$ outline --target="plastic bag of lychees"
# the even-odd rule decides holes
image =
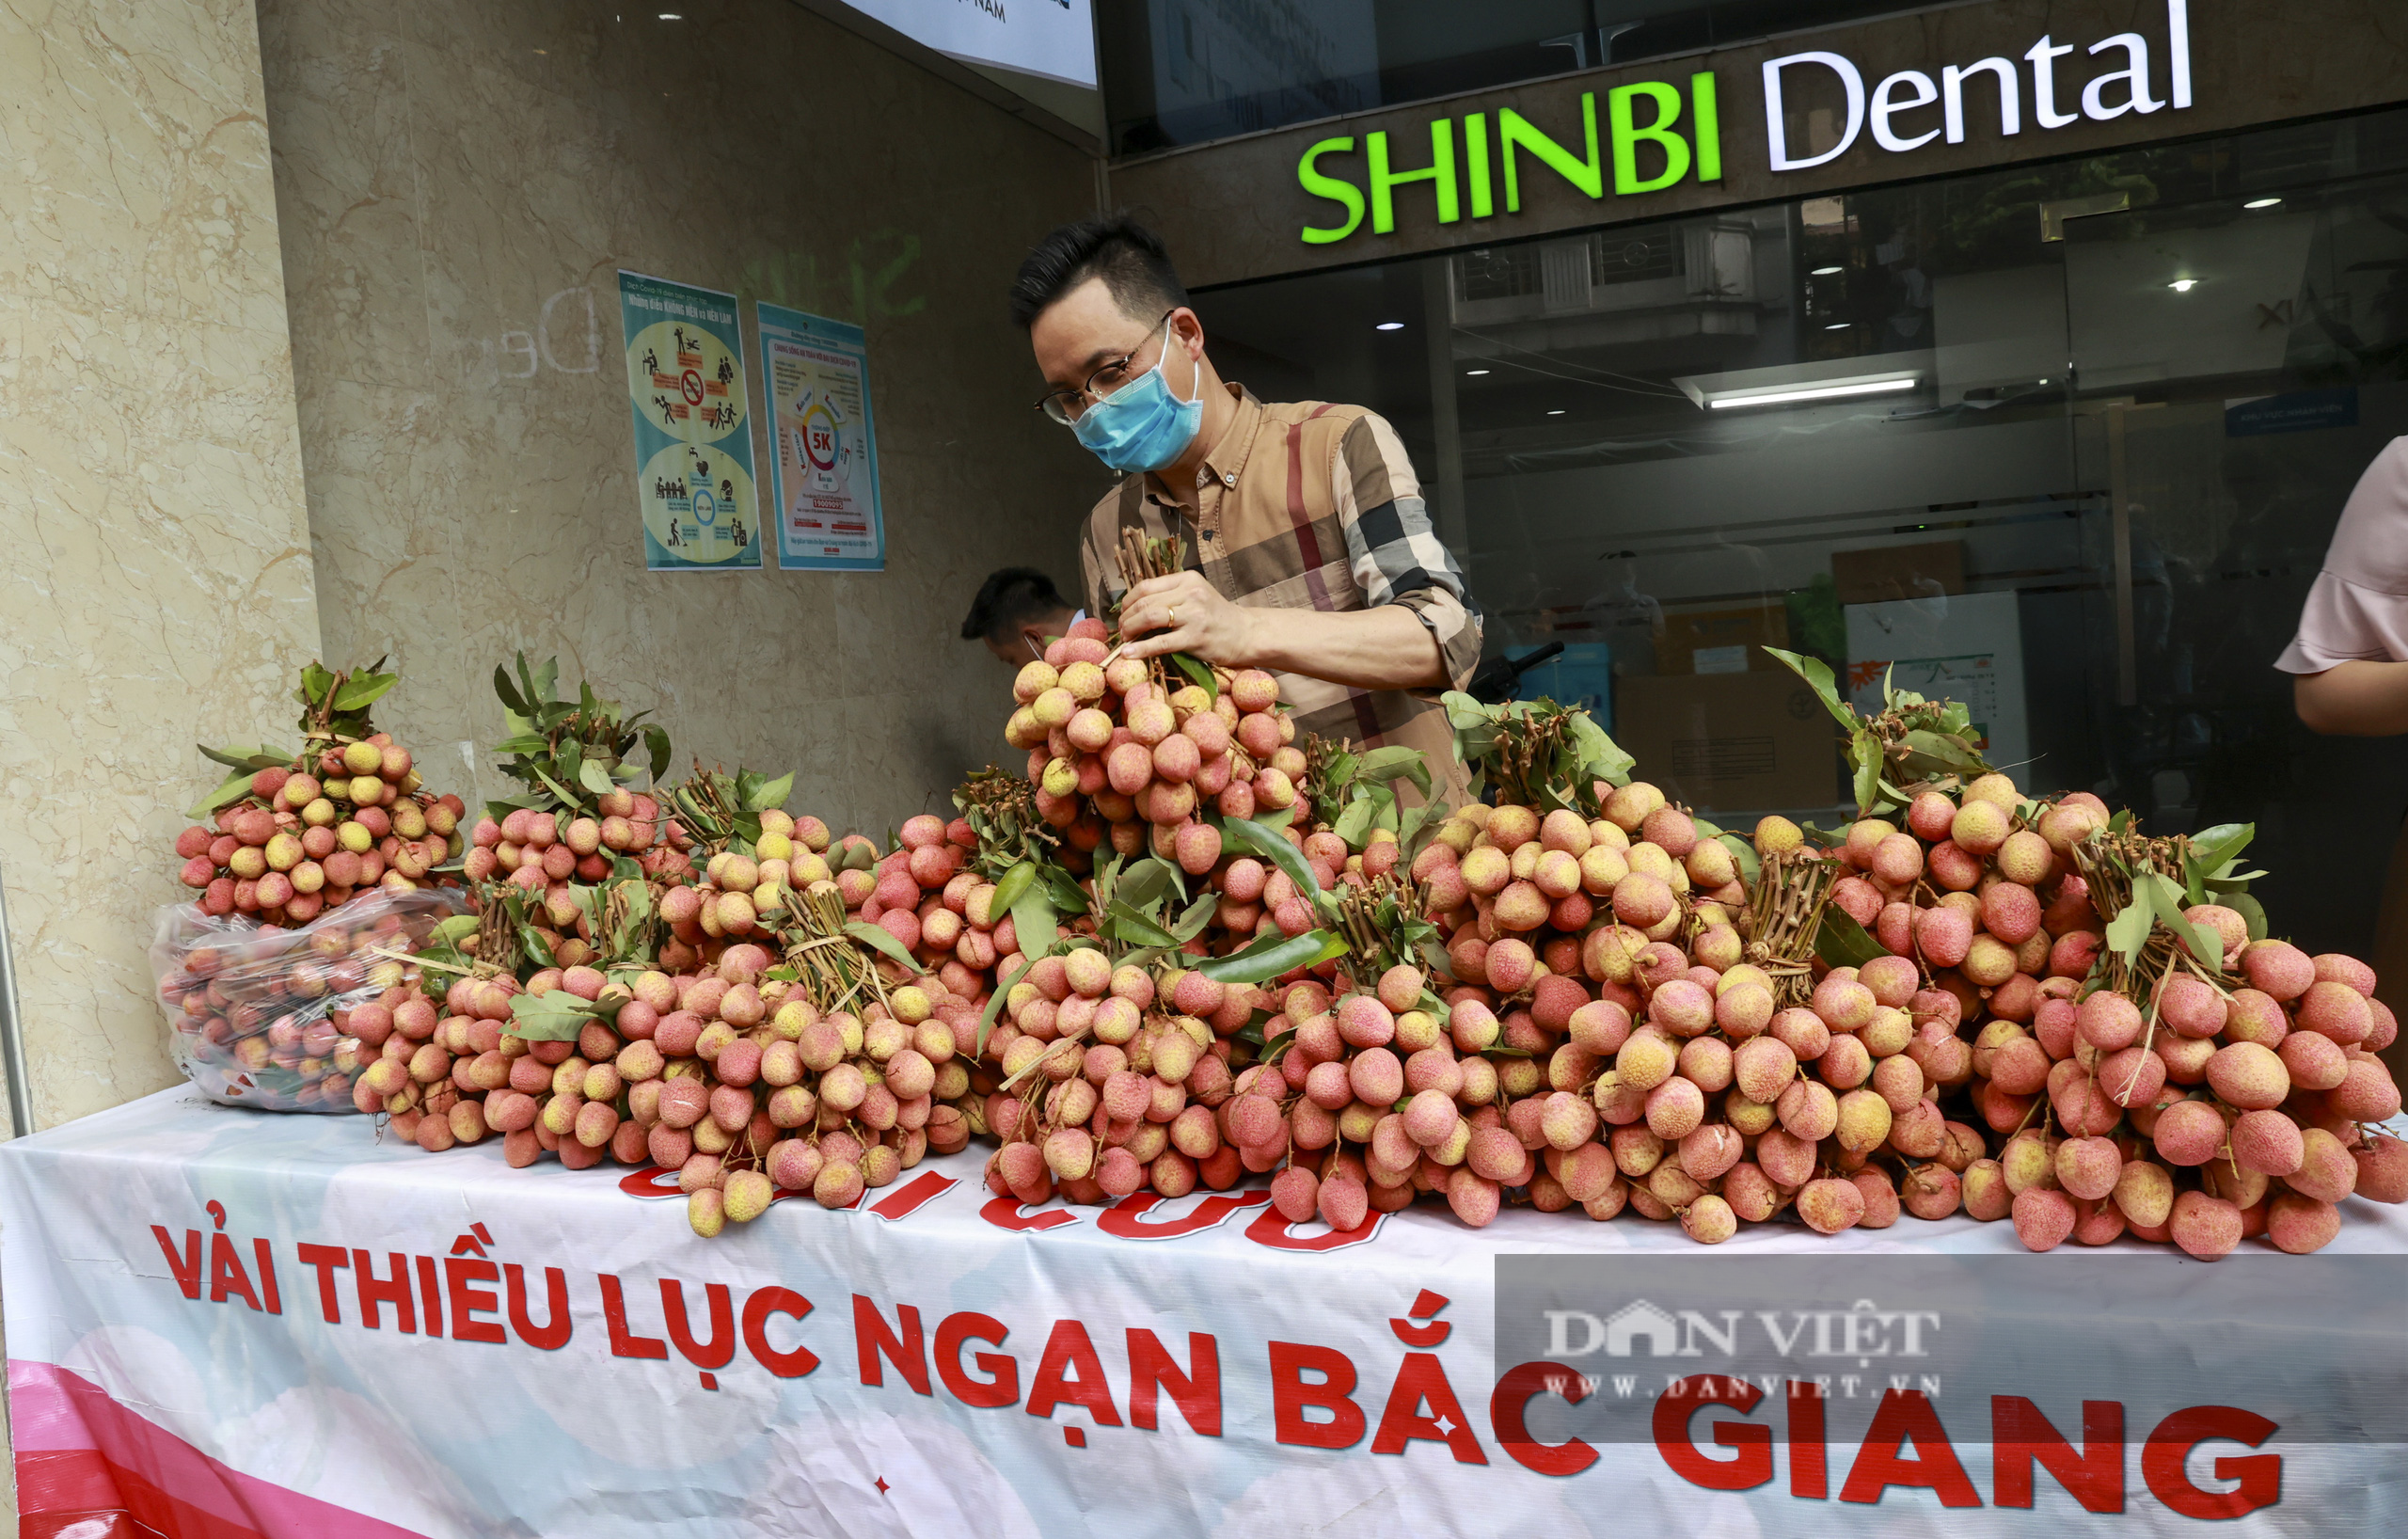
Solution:
[[[267,926],[240,913],[216,917],[196,903],[160,909],[150,959],[177,1067],[202,1092],[222,1104],[323,1114],[355,1113],[355,1082],[378,1058],[415,1045],[407,1027],[410,1001],[440,996],[449,975],[425,973],[415,957],[440,921],[467,912],[464,895],[457,888],[368,892],[296,928]]]

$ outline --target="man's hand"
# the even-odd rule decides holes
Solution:
[[[1133,587],[1124,600],[1118,620],[1123,636],[1134,638],[1122,648],[1121,656],[1141,659],[1180,651],[1229,669],[1251,668],[1255,613],[1228,600],[1195,571],[1181,571],[1165,577],[1144,579]]]

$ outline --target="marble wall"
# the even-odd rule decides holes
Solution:
[[[381,719],[413,743],[437,787],[499,792],[468,746],[500,735],[491,671],[519,647],[669,724],[679,758],[800,772],[790,807],[876,833],[945,801],[964,771],[999,756],[1006,673],[957,629],[979,579],[995,565],[1025,562],[1075,577],[1074,526],[1103,477],[1065,435],[1028,408],[1039,383],[1002,296],[1022,252],[1052,224],[1093,207],[1090,164],[1072,149],[784,0],[694,0],[678,22],[578,2],[261,0],[260,14],[323,634],[329,659],[393,656],[405,676]],[[884,574],[722,573],[648,576],[642,565],[615,291],[623,268],[854,320],[866,326],[890,551]],[[768,480],[755,383],[756,460]],[[759,362],[748,302],[745,349]]]
[[[247,0],[55,0],[0,8],[0,153],[11,180],[0,214],[0,854],[36,1122],[48,1126],[174,1082],[144,956],[154,909],[180,896],[170,846],[185,807],[220,778],[192,744],[292,738],[291,673],[316,652],[319,637],[254,11]]]

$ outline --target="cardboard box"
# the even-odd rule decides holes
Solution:
[[[1965,592],[1963,541],[1941,542],[1833,552],[1832,568],[1838,601],[1843,605],[1869,604],[1959,594]]]
[[[1637,758],[1634,777],[1654,783],[1671,799],[1705,812],[1731,813],[1831,807],[1840,798],[1841,756],[1837,725],[1807,687],[1784,667],[1782,671],[1680,676],[1624,676],[1617,680],[1617,743]]]
[[[1787,670],[1762,650],[1764,646],[1788,647],[1787,610],[1784,603],[1766,605],[1666,613],[1656,651],[1657,674],[1714,674]]]

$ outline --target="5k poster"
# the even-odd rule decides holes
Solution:
[[[761,302],[756,308],[763,347],[772,437],[772,495],[778,530],[778,563],[782,569],[879,571],[884,567],[883,529],[863,331],[851,325]]]
[[[624,271],[619,274],[627,380],[647,569],[657,572],[758,569],[762,564],[744,361],[736,296]]]

